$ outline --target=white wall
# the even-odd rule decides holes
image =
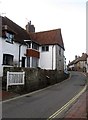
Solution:
[[[22,61],[22,57],[25,57],[25,67],[27,67],[27,59],[25,55],[26,53],[27,46],[23,45],[21,47],[21,53],[20,58]],[[21,66],[21,65],[20,64],[20,66]]]
[[[51,69],[55,70],[56,68],[56,61],[57,61],[59,65],[59,69],[62,69],[63,71],[64,67],[64,52],[62,48],[61,51],[61,56],[59,56],[59,47],[61,46],[54,45],[50,45],[49,47],[49,51],[42,52],[42,50],[40,46],[39,48],[40,56],[39,63],[39,67],[43,69],[48,69],[53,70]],[[9,43],[5,41],[6,40],[1,38],[0,43],[0,77],[2,74],[2,69],[4,65],[2,65],[3,63],[3,54],[10,54],[14,56],[14,62],[18,64],[19,64],[19,46],[20,44],[15,42],[12,44]],[[21,48],[20,59],[20,61],[22,57],[26,57],[24,54],[26,54],[26,52],[27,46],[23,46],[22,44]],[[27,58],[25,60],[25,64],[27,67]],[[56,51],[57,49],[57,53]]]
[[[53,70],[51,69],[55,70],[57,66],[57,69],[63,71],[64,69],[64,51],[61,47],[61,55],[59,55],[59,52],[60,46],[56,45],[49,45],[49,51],[43,51],[43,53],[41,49],[43,49],[41,47],[39,48],[40,54],[39,67],[43,69],[50,69]]]
[[[14,56],[14,60],[13,61],[18,64],[19,64],[19,45],[21,44],[14,42],[13,44],[6,42],[6,40],[1,38],[0,41],[0,76],[2,76],[2,71],[1,71],[4,66],[6,66],[6,65],[2,65],[3,63],[3,54],[9,54]],[[23,46],[22,44],[21,48],[20,59],[23,57],[27,57],[23,54],[26,54],[26,50],[27,46]],[[28,63],[26,61],[25,59],[25,63]],[[9,66],[7,66],[7,67],[8,67]]]
[[[3,76],[3,72],[2,61],[3,56],[2,51],[2,38],[0,36],[0,76]]]
[[[43,51],[42,53],[42,48],[41,47],[39,48],[40,54],[39,67],[43,69],[53,69],[51,68],[55,69],[55,61],[56,63],[55,56],[55,44],[54,46],[52,45],[49,46],[49,51]],[[52,55],[53,53],[53,57],[52,59]],[[52,64],[52,62],[53,62],[53,63]],[[53,66],[52,67],[52,65],[53,65]]]
[[[80,68],[86,67],[86,61],[80,61]]]

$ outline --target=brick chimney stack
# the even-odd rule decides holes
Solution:
[[[35,32],[35,28],[34,25],[31,24],[31,21],[27,23],[26,27],[26,31],[29,32]]]

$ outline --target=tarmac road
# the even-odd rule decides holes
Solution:
[[[45,89],[41,91],[30,95],[30,94],[26,96],[11,101],[5,102],[2,103],[2,118],[46,118],[46,119],[50,117],[53,114],[59,109],[62,107],[75,96],[84,88],[86,81],[86,76],[79,72],[71,72],[71,78],[61,83],[59,83],[55,85]]]

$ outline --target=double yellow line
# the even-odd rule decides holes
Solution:
[[[87,87],[87,85],[85,85],[85,87],[73,98],[67,103],[57,111],[46,120],[53,120],[51,119],[55,118],[68,107],[76,100],[80,97],[81,94],[82,96],[83,91],[84,93]]]

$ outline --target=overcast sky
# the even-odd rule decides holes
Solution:
[[[34,24],[36,32],[43,31],[45,31],[53,29],[61,28],[62,35],[64,43],[65,49],[65,56],[67,60],[67,64],[69,60],[71,61],[75,58],[75,54],[76,55],[82,56],[80,55],[84,52],[86,52],[86,0],[0,0],[0,11],[3,16],[6,16],[22,27],[25,28],[25,26],[27,23],[27,22],[31,20],[31,23]],[[6,14],[3,14],[4,12]]]

